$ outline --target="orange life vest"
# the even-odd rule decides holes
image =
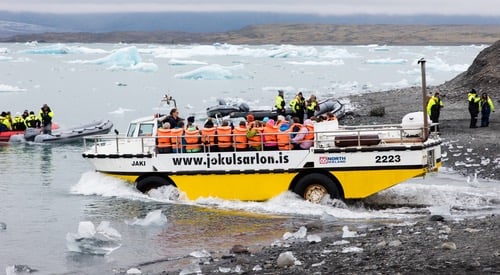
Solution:
[[[200,138],[200,134],[199,130],[195,129],[193,130],[185,130],[185,136],[184,136],[186,144],[185,147],[187,152],[199,152],[201,149]]]
[[[232,143],[231,131],[231,127],[229,126],[219,126],[221,127],[217,127],[217,131],[218,145],[219,148],[226,148],[231,147]]]
[[[172,146],[171,139],[171,129],[167,129],[159,128],[158,131],[158,148],[169,148]]]
[[[302,129],[303,125],[299,123],[293,123],[290,127],[288,131],[289,131],[289,133],[294,135],[294,136]],[[297,128],[299,129],[294,130],[292,129]]]
[[[290,133],[288,129],[287,131],[285,131],[277,133],[277,138],[278,146],[279,150],[288,150],[292,149],[293,145],[290,142],[291,138],[290,137]]]
[[[233,131],[234,136],[235,148],[240,149],[244,149],[248,148],[248,141],[246,136],[247,128],[243,127],[235,127]]]
[[[276,134],[279,133],[279,129],[276,127],[272,126],[268,126],[266,125],[263,130],[264,142],[266,146],[276,146],[277,142],[277,138]]]
[[[171,129],[171,140],[172,148],[175,149],[181,149],[182,147],[182,136],[184,132],[182,128],[173,128],[175,129]]]
[[[201,131],[202,136],[201,137],[201,142],[204,144],[215,145],[215,142],[216,128],[214,127],[210,128],[203,128]]]
[[[261,134],[262,132],[262,128],[260,127],[256,127],[254,128],[257,132],[254,136],[250,137],[248,137],[248,142],[250,147],[259,148],[261,145],[262,147],[262,138]]]

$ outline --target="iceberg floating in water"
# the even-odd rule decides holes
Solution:
[[[371,64],[405,64],[409,61],[406,59],[399,59],[386,58],[382,59],[372,59],[366,60],[366,62],[364,63]]]
[[[111,227],[108,221],[102,221],[96,229],[91,221],[83,221],[79,223],[78,229],[78,233],[67,233],[66,238],[66,244],[69,251],[85,254],[98,255],[107,255],[109,254],[121,246],[120,239],[121,241],[121,235],[118,231]]]
[[[115,51],[107,56],[98,59],[90,60],[79,60],[71,61],[70,63],[88,64],[103,65],[109,66],[108,70],[118,71],[119,70],[131,71],[154,72],[158,71],[158,67],[156,64],[143,62],[138,50],[134,45],[130,47],[122,48]]]
[[[181,79],[206,80],[214,80],[237,79],[248,79],[249,77],[236,73],[239,71],[243,71],[245,65],[241,64],[233,66],[223,66],[215,64],[215,65],[211,65],[202,67],[189,72],[177,74],[173,77]]]
[[[20,88],[16,86],[12,86],[3,84],[0,84],[0,92],[25,92],[26,90],[27,89]]]

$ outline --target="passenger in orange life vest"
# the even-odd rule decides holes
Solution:
[[[290,135],[291,138],[293,139],[303,126],[300,122],[298,117],[293,117],[292,120],[292,124],[291,124],[289,129]]]
[[[304,122],[304,126],[303,126],[292,140],[292,142],[294,145],[294,149],[309,149],[313,144],[314,134],[313,132],[314,130],[312,121],[310,119],[306,119]]]
[[[263,128],[260,121],[253,121],[253,123],[248,126],[248,130],[246,136],[248,140],[250,150],[260,151],[262,148],[262,134]]]
[[[279,133],[279,128],[275,127],[275,123],[273,119],[268,119],[263,130],[264,151],[265,150],[278,150],[277,137],[277,133]]]
[[[282,123],[286,123],[288,121],[286,121],[284,116],[282,115],[278,115],[276,120],[275,122],[275,126],[280,127]]]
[[[171,135],[172,135],[169,122],[165,122],[164,124],[163,122],[163,127],[158,129],[158,153],[171,153],[172,151]]]
[[[227,120],[223,120],[222,125],[218,127],[217,128],[217,135],[218,147],[219,151],[224,152],[231,151],[233,150],[232,145],[232,138],[231,133],[232,135],[232,129],[230,125],[229,127],[229,121]]]
[[[233,131],[233,135],[235,147],[237,151],[243,151],[248,150],[248,141],[246,136],[247,132],[246,121],[242,120],[241,122],[240,120],[239,126],[234,128]]]
[[[186,129],[190,128],[191,127],[196,127],[194,128],[198,129],[198,127],[195,123],[195,117],[193,116],[189,116],[187,119]]]
[[[211,118],[208,118],[204,125],[204,126],[201,131],[201,143],[206,147],[205,151],[208,152],[217,152],[218,150],[216,133],[216,129]]]
[[[185,152],[184,147],[185,142],[184,137],[184,123],[183,121],[179,121],[176,128],[171,129],[171,133],[172,139],[171,137],[172,148],[172,152],[175,153],[180,153]]]
[[[253,115],[252,114],[248,114],[246,117],[247,124],[247,128],[249,128],[253,126],[255,126],[255,119]]]
[[[202,151],[201,150],[201,136],[200,132],[196,127],[195,125],[191,124],[185,131],[184,138],[185,142],[185,146],[186,152],[190,153],[194,153]]]
[[[278,148],[280,150],[290,150],[293,148],[293,144],[291,143],[290,132],[290,124],[285,120],[284,120],[280,123],[279,128],[279,133],[277,134]]]

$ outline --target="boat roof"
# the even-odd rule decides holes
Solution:
[[[151,116],[147,116],[139,118],[136,119],[131,121],[130,123],[133,124],[145,122],[154,122],[156,118],[157,120],[157,118],[153,116],[155,115],[149,115]]]

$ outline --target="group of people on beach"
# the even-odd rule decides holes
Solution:
[[[471,89],[471,90],[468,94],[468,102],[469,104],[468,109],[471,117],[470,124],[469,128],[477,128],[478,113],[481,113],[481,120],[480,127],[489,127],[489,120],[491,112],[495,112],[494,106],[493,102],[487,93],[482,93],[480,97],[475,89]]]
[[[189,116],[186,124],[183,119],[179,117],[179,112],[177,108],[173,108],[170,113],[162,122],[162,127],[158,129],[158,153],[203,152],[211,152],[277,150],[287,150],[308,149],[313,145],[314,135],[314,122],[329,120],[337,120],[334,115],[330,114],[316,118],[313,116],[301,122],[299,117],[278,115],[274,118],[265,117],[261,120],[256,120],[252,114],[249,114],[236,125],[228,120],[224,120],[217,126],[212,118],[208,118],[202,127],[196,126],[194,116]]]
[[[468,109],[470,116],[470,121],[469,128],[478,128],[477,124],[479,113],[481,113],[481,120],[480,127],[488,127],[489,125],[490,116],[491,112],[495,112],[495,110],[493,102],[487,93],[482,93],[480,97],[474,88],[470,90],[467,96],[468,104]],[[439,92],[435,92],[434,95],[429,98],[427,105],[427,112],[432,122],[436,124],[431,127],[431,130],[439,132],[439,125],[437,125],[439,122],[440,111],[443,107],[443,102]]]
[[[13,118],[10,111],[2,111],[0,115],[0,132],[7,131],[23,131],[29,128],[41,128],[43,134],[51,134],[52,125],[52,121],[54,114],[51,108],[45,103],[40,109],[38,116],[32,111],[25,110],[22,114],[18,111]]]

